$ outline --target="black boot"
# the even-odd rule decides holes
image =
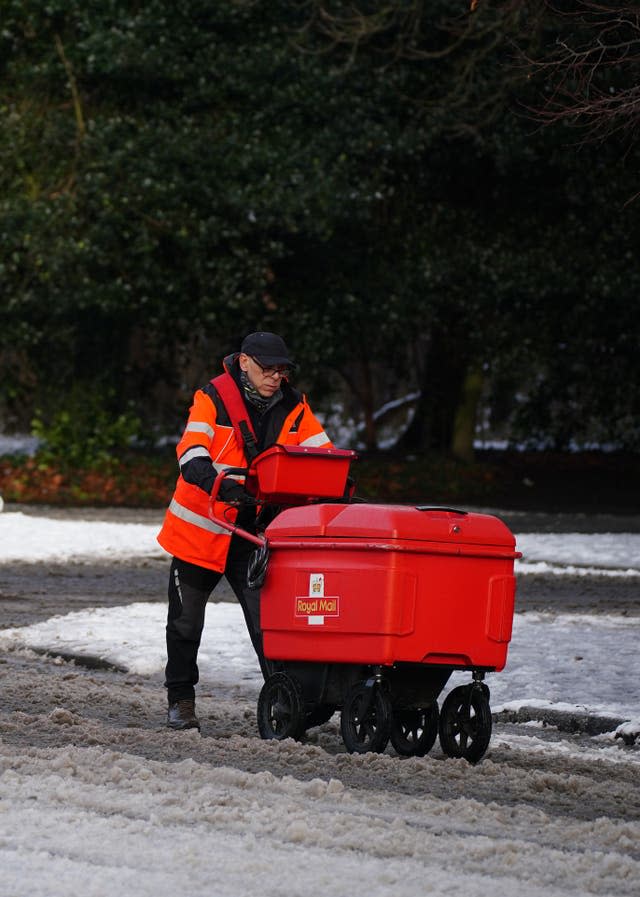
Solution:
[[[195,713],[195,701],[192,699],[182,699],[169,704],[167,718],[167,726],[172,729],[181,730],[193,728],[200,729],[200,723]]]

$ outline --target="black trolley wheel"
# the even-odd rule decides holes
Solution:
[[[475,684],[454,688],[445,698],[440,712],[439,733],[440,743],[444,753],[453,758],[463,758],[472,763],[478,762],[487,750],[492,732],[492,720],[488,697],[485,689]]]
[[[267,678],[260,692],[257,707],[257,721],[259,733],[262,739],[269,740],[281,740],[289,738],[299,739],[305,730],[305,715],[303,709],[299,686],[293,678],[283,671],[271,675]]]
[[[341,733],[345,746],[350,753],[383,752],[389,742],[392,720],[392,710],[390,700],[385,690],[376,683],[361,682],[352,687],[346,696],[341,713]]]
[[[432,748],[438,735],[439,713],[438,704],[435,702],[425,708],[394,710],[390,737],[391,743],[398,754],[404,756],[425,756]]]

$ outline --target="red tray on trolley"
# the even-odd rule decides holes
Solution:
[[[247,482],[247,490],[266,502],[278,504],[300,504],[303,499],[334,499],[344,497],[350,464],[358,456],[355,451],[332,448],[274,445],[263,452],[254,459]]]

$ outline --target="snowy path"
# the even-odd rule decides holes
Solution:
[[[254,773],[187,759],[177,764],[94,748],[34,750],[12,762],[11,774],[3,777],[2,799],[13,809],[14,833],[4,840],[3,865],[4,894],[19,893],[28,868],[29,893],[167,895],[183,892],[187,873],[189,895],[305,895],[322,892],[352,897],[354,890],[371,895],[445,893],[453,887],[466,895],[535,895],[635,893],[640,867],[633,825],[617,819],[572,820],[521,804],[516,807],[462,797],[447,801],[429,795],[428,786],[435,770],[422,768],[435,765],[444,778],[470,777],[469,768],[456,763],[404,762],[403,774],[413,774],[412,794],[380,790],[376,766],[389,766],[390,759],[359,758],[350,762],[369,766],[370,788],[349,788],[338,778],[305,780],[266,772]],[[529,789],[553,787],[553,775],[528,771]],[[479,774],[505,776],[504,764],[487,763]],[[577,776],[569,785],[578,796],[588,780]],[[33,885],[44,880],[56,882],[53,890],[41,891]],[[524,771],[510,768],[511,776]]]
[[[444,758],[437,748],[426,758],[401,759],[392,754],[351,756],[340,749],[336,720],[312,734],[307,743],[260,741],[255,731],[253,684],[206,688],[202,697],[203,732],[170,733],[157,723],[163,710],[158,678],[85,670],[22,654],[8,656],[2,675],[5,700],[0,748],[0,857],[4,871],[0,893],[110,897],[122,893],[153,897],[176,894],[188,869],[190,895],[302,895],[324,892],[351,897],[355,888],[373,896],[463,893],[473,895],[586,895],[636,895],[640,872],[640,798],[637,787],[639,753],[607,739],[569,740],[535,726],[499,730],[486,758],[477,766]]]

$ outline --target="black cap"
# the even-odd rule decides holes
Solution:
[[[268,332],[256,332],[246,336],[241,345],[241,352],[255,358],[266,366],[284,365],[294,368],[294,364],[291,360],[284,340],[276,334]]]

